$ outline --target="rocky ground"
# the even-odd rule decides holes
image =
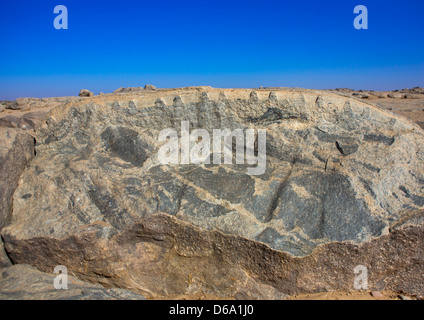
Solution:
[[[37,99],[26,98],[0,104],[0,229],[2,236],[0,247],[0,298],[26,298],[33,293],[41,299],[57,298],[94,299],[220,298],[251,299],[322,299],[365,298],[380,299],[421,298],[424,294],[424,218],[424,155],[423,150],[424,90],[419,88],[390,92],[375,92],[340,89],[324,91],[282,88],[240,89],[217,89],[206,87],[163,89],[147,86],[143,88],[121,88],[112,93],[95,96],[86,89],[77,97]],[[158,160],[158,134],[164,128],[175,128],[179,133],[182,120],[190,121],[191,129],[267,129],[267,164],[264,176],[247,175],[248,165],[184,165],[162,166]],[[80,283],[65,293],[46,290],[53,277],[51,273],[56,265],[66,265]],[[366,265],[370,276],[370,288],[374,293],[352,291],[357,265]],[[27,281],[36,284],[25,288]]]

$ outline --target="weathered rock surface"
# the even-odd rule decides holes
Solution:
[[[91,97],[95,94],[94,93],[86,89],[82,89],[79,94],[79,97]]]
[[[26,131],[35,129],[39,126],[41,121],[45,118],[46,112],[28,112],[21,116],[11,115],[7,115],[1,118],[0,119],[0,127],[18,128]]]
[[[370,283],[376,290],[391,289],[420,294],[424,294],[423,259],[424,154],[422,150],[424,135],[420,128],[404,119],[360,101],[325,92],[301,90],[262,91],[204,89],[148,90],[137,96],[121,93],[119,97],[101,96],[52,110],[43,126],[36,132],[37,155],[22,175],[13,199],[13,220],[2,232],[8,254],[14,263],[30,264],[46,272],[58,265],[65,265],[81,279],[134,290],[149,297],[202,292],[225,297],[278,299],[297,293],[352,289],[355,266],[362,265],[369,267]],[[160,130],[170,128],[180,132],[181,121],[189,121],[192,129],[267,129],[267,165],[264,175],[252,176],[247,174],[248,165],[160,165],[157,154],[161,144],[157,140]]]
[[[0,184],[0,231],[10,221],[12,210],[12,197],[18,182],[19,177],[29,162],[34,156],[34,137],[20,131],[9,128],[4,128],[0,127],[0,133],[1,137],[0,142],[0,175],[2,178]]]
[[[59,275],[53,274],[43,273],[32,267],[27,265],[15,265],[8,268],[0,269],[0,299],[3,300],[144,300],[144,297],[127,290],[114,288],[108,289],[98,285],[83,282],[70,275],[68,277],[68,289],[54,289],[54,279]]]

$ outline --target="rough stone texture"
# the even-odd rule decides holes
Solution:
[[[22,98],[15,101],[6,101],[5,104],[6,110],[0,114],[0,127],[17,128],[30,132],[30,134],[39,127],[42,122],[44,122],[47,114],[50,110],[56,107],[63,107],[64,105],[85,99],[80,97],[55,97],[51,98],[45,98],[41,99],[31,98]],[[15,105],[19,105],[18,109],[12,107]]]
[[[0,236],[0,268],[6,267],[12,265],[12,264],[5,250],[3,241]]]
[[[114,94],[125,93],[135,92],[144,90],[143,87],[128,87],[126,88],[122,87],[118,89],[113,92]]]
[[[383,92],[365,91],[369,97],[365,99],[368,102],[386,110],[392,111],[397,114],[407,118],[424,128],[424,88],[415,87],[417,88],[398,90],[391,92]],[[329,91],[331,91],[340,95],[347,96],[351,96],[355,98],[360,98],[360,94],[364,94],[364,91],[357,92],[347,89],[343,90],[338,89]],[[392,97],[396,97],[392,94],[395,93],[397,98],[390,98]]]
[[[127,290],[121,289],[108,289],[98,285],[83,282],[70,275],[68,277],[68,289],[55,289],[53,283],[58,274],[50,274],[41,272],[31,266],[25,265],[16,265],[8,268],[0,269],[0,300],[144,300],[144,297]]]
[[[378,98],[383,99],[388,97],[387,94],[388,93],[380,92],[374,92],[371,94]]]
[[[47,120],[37,132],[37,156],[22,175],[14,196],[12,224],[2,232],[9,255],[14,263],[27,263],[47,272],[60,263],[65,265],[81,279],[131,289],[150,297],[202,292],[226,297],[283,299],[287,295],[328,290],[351,290],[357,264],[369,267],[370,281],[376,290],[388,289],[423,294],[423,220],[421,215],[424,202],[423,133],[419,127],[402,118],[361,101],[325,92],[301,90],[222,90],[207,88],[188,88],[176,90],[147,91],[137,95],[121,93],[119,97],[101,96],[52,110]],[[267,170],[263,176],[248,176],[247,165],[160,165],[156,156],[160,145],[157,138],[161,129],[172,128],[179,132],[182,120],[190,121],[191,129],[239,129],[254,128],[267,130]]]
[[[153,85],[147,84],[146,86],[145,84],[144,90],[156,90],[157,88]]]

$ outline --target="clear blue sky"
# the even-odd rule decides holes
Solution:
[[[150,1],[53,0],[27,1],[0,1],[0,99],[14,99],[18,97],[37,97],[77,95],[80,89],[86,88],[96,92],[110,92],[122,86],[142,86],[148,83],[161,87],[177,87],[199,85],[208,85],[225,88],[230,87],[285,86],[325,89],[339,87],[362,89],[389,90],[424,85],[424,0],[382,0],[294,0],[256,1],[244,0]],[[66,5],[69,12],[69,30],[56,30],[53,26],[54,15],[53,10],[56,5]],[[369,30],[354,30],[354,7],[361,4],[367,6],[369,11]]]

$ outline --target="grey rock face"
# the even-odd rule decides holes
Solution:
[[[332,257],[332,272],[343,272],[336,263],[354,268],[356,262],[347,258],[353,250],[363,250],[368,260],[375,260],[369,255],[382,256],[376,241],[393,246],[391,230],[402,221],[415,215],[424,205],[424,175],[423,132],[416,125],[363,102],[333,94],[311,91],[250,92],[245,90],[221,92],[213,89],[203,92],[150,92],[146,97],[119,95],[119,99],[107,97],[55,109],[37,134],[37,156],[22,175],[13,199],[13,223],[3,231],[6,247],[13,262],[34,264],[41,269],[64,263],[81,277],[133,289],[150,296],[201,291],[225,296],[244,295],[256,288],[258,298],[275,298],[296,292],[318,290],[323,287],[329,290],[352,285],[351,276],[343,273],[340,284],[319,272],[314,276],[303,274],[310,263],[318,268],[326,264],[323,252]],[[182,121],[189,121],[191,129],[264,129],[267,133],[267,163],[264,175],[252,176],[247,174],[248,165],[160,165],[158,152],[163,143],[158,141],[159,132],[170,127],[180,134]],[[422,291],[415,278],[404,277],[405,282],[394,282],[398,288],[402,286]],[[418,220],[412,224],[416,235],[420,234],[422,221]],[[401,263],[398,258],[385,258],[388,265]],[[384,268],[375,270],[382,280],[387,273]],[[324,277],[329,283],[322,285],[318,276]],[[195,281],[186,284],[187,277],[195,277]],[[237,262],[232,256],[243,253]],[[260,260],[265,249],[267,260]],[[251,255],[241,245],[250,248]],[[201,242],[197,248],[193,240]]]

